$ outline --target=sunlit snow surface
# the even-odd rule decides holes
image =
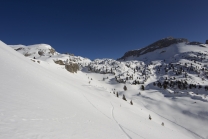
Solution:
[[[33,55],[29,57],[24,56],[2,42],[0,42],[0,60],[1,66],[0,79],[0,138],[5,139],[58,139],[124,139],[168,139],[185,139],[208,138],[208,106],[206,101],[199,100],[188,97],[165,97],[165,90],[159,90],[149,85],[145,91],[140,91],[140,85],[131,85],[127,83],[127,91],[123,91],[124,84],[120,84],[115,82],[113,74],[101,74],[89,72],[86,67],[74,74],[65,70],[64,66],[58,65],[53,62],[54,59],[60,59],[65,60],[72,56],[66,56],[57,54],[50,57],[48,55],[42,58],[36,56],[35,62],[32,61]],[[92,61],[80,57],[79,63],[89,64]],[[119,92],[119,99],[113,93],[112,88]],[[156,76],[147,80],[147,83],[156,80]],[[122,70],[122,65],[119,74],[126,72],[127,68]],[[122,94],[126,95],[127,101],[122,100]],[[133,99],[133,105],[128,104]],[[151,114],[152,120],[148,119]],[[108,77],[108,79],[102,80]]]

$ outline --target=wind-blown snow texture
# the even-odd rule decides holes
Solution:
[[[86,58],[58,53],[49,45],[17,46],[10,47],[2,42],[0,42],[0,60],[1,66],[0,79],[0,138],[8,139],[41,138],[61,138],[65,139],[72,138],[96,138],[111,138],[120,139],[124,138],[147,139],[172,139],[185,139],[208,138],[208,121],[207,93],[204,88],[208,84],[206,74],[206,70],[200,70],[200,72],[188,69],[197,65],[200,69],[206,67],[206,56],[207,46],[203,47],[197,46],[189,46],[183,43],[177,44],[148,53],[140,57],[130,57],[125,61],[117,61],[109,59],[99,59],[92,61]],[[195,84],[199,83],[203,88],[180,89],[175,85],[164,89],[157,86],[158,82],[163,83],[166,77],[169,79],[175,77],[172,81],[181,80],[186,80],[187,86],[192,83]],[[63,66],[53,62],[61,59],[65,65],[69,62],[78,63],[82,70],[75,74],[68,72]],[[189,61],[192,57],[203,61]],[[126,97],[127,101],[122,100],[123,93]],[[123,90],[124,85],[123,81],[127,87],[127,91]],[[170,62],[174,65],[175,69],[171,68]],[[144,85],[145,90],[141,90],[141,85]],[[177,70],[181,74],[174,75]],[[133,105],[130,105],[130,100],[133,100]],[[184,72],[178,70],[183,67]],[[115,97],[118,91],[119,98]],[[177,68],[175,64],[180,62]],[[150,114],[152,119],[148,120]],[[155,86],[152,84],[156,82]],[[168,68],[166,72],[165,68]]]

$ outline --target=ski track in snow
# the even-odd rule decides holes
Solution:
[[[94,104],[93,105],[89,99],[87,99],[87,97],[82,93],[81,93],[86,100],[98,111],[103,115],[109,119],[112,119],[98,109],[97,108]]]
[[[128,139],[132,139],[125,131],[122,127],[117,121],[114,116],[113,110],[114,112],[114,107],[111,102],[110,102],[112,106],[111,113],[112,116],[114,120],[122,131],[127,137]]]
[[[122,127],[116,120],[113,113],[114,107],[111,102],[110,102],[112,106],[111,114],[113,119],[117,124],[121,130],[127,137],[128,139],[132,139],[125,131]],[[107,118],[112,120],[112,119],[102,112],[93,104],[92,103],[88,98],[87,100],[87,98],[82,92],[83,97],[98,111],[106,117],[107,117]],[[124,127],[126,129],[135,134],[139,136],[139,135]]]
[[[61,138],[66,136],[71,138],[99,138],[99,136],[105,138],[113,138],[120,137],[130,139],[134,138],[138,139],[153,138],[162,138],[162,136],[158,136],[162,130],[155,128],[154,129],[158,133],[147,136],[148,130],[142,129],[143,133],[129,124],[127,120],[120,119],[116,116],[123,112],[116,103],[109,97],[110,87],[120,90],[123,85],[116,83],[115,76],[125,80],[127,76],[134,74],[134,79],[143,82],[148,82],[146,87],[151,88],[150,84],[156,81],[163,81],[165,77],[170,78],[175,77],[174,71],[181,67],[185,68],[188,77],[186,81],[190,84],[202,84],[202,86],[208,85],[206,77],[202,71],[198,73],[190,70],[190,64],[193,64],[197,71],[204,67],[208,73],[207,56],[208,45],[201,47],[184,44],[178,44],[150,52],[139,57],[130,57],[123,61],[118,61],[110,59],[98,59],[92,61],[86,58],[56,53],[50,53],[51,46],[47,45],[19,46],[14,46],[15,51],[5,46],[7,45],[0,41],[0,46],[1,60],[4,65],[0,76],[2,76],[1,86],[2,90],[0,95],[2,99],[0,113],[0,138],[6,138],[11,139],[11,137],[16,138]],[[172,115],[162,116],[160,111],[152,108],[146,105],[148,101],[140,101],[142,108],[153,113],[172,124],[174,130],[183,134],[177,136],[179,139],[183,138],[182,135],[187,138],[202,139],[208,139],[207,133],[206,118],[205,116],[205,123],[198,118],[193,119],[194,123],[189,125],[190,120],[179,119],[184,117],[179,115],[176,119]],[[30,105],[27,107],[21,107],[25,104],[45,101],[51,104],[51,108],[54,106],[60,106],[60,108],[70,100],[72,104],[77,105],[73,98],[62,99],[65,94],[49,93],[54,89],[59,91],[62,86],[64,91],[68,91],[68,79],[69,83],[73,82],[70,87],[71,92],[79,91],[77,100],[82,103],[81,107],[71,108],[74,110],[64,115],[60,114],[51,115],[50,112],[56,112],[56,109],[48,109],[49,115],[43,111],[35,110],[31,114],[27,114],[27,109],[31,110]],[[82,130],[78,130],[86,123],[91,122],[90,120],[77,122],[81,116],[86,114],[81,112],[83,108],[87,108],[101,120],[105,118],[105,121],[111,123],[115,129],[115,133],[107,122],[104,128],[107,130],[103,131],[98,129],[93,133],[91,133],[93,127],[100,127],[99,121],[96,126],[90,125],[91,128]],[[67,64],[71,61],[79,64],[83,69],[76,74],[71,74],[66,71],[63,65],[53,63],[60,60]],[[207,92],[192,89],[191,92],[187,92],[191,99],[206,101]],[[35,131],[38,126],[40,125],[47,130],[49,125],[47,124],[55,125],[54,128],[61,129],[57,131],[50,129],[50,133],[43,133],[43,131]],[[127,94],[127,98],[132,95],[137,95],[134,91],[139,88],[135,86],[129,86],[127,93],[121,92]],[[207,116],[206,104],[200,105],[199,110],[196,106],[193,111],[198,111]],[[27,101],[27,92],[22,89],[22,86],[29,90],[34,101],[32,102]],[[15,52],[16,51],[22,54],[32,54],[26,60]],[[93,76],[88,78],[87,81],[91,80],[87,85],[82,78],[85,72],[87,76]],[[65,128],[69,124],[74,126],[72,133],[68,132]],[[164,66],[168,68],[171,62],[174,68],[168,70],[167,74],[163,71]],[[30,88],[30,85],[40,87],[37,93]],[[179,79],[183,80],[183,73],[176,76],[175,80]],[[174,132],[169,131],[163,138],[168,138]],[[180,93],[173,96],[177,97],[184,96],[182,91],[177,91]],[[23,111],[18,116],[16,105]],[[26,80],[28,75],[32,77],[33,83]],[[54,86],[46,88],[51,83],[50,77],[54,82]],[[50,78],[34,78],[33,73],[38,77],[45,76]],[[137,110],[133,108],[128,110],[133,114]],[[65,84],[57,84],[59,81],[62,83],[62,79],[67,85],[65,89]],[[39,53],[40,50],[45,53],[42,57]],[[82,87],[74,84],[77,83],[83,83]],[[205,57],[206,60],[200,61],[200,57]],[[114,75],[108,73],[113,69]],[[145,113],[140,113],[139,116],[145,116]],[[60,123],[64,123],[59,127],[55,126]],[[80,115],[77,117],[76,111],[79,111]],[[129,78],[127,85],[132,83]],[[28,128],[31,124],[35,129]],[[178,88],[170,88],[171,92],[172,91]],[[39,96],[42,91],[45,95]],[[69,109],[64,107],[61,111]],[[92,70],[90,71],[88,66],[91,66]],[[198,92],[202,98],[198,98]],[[189,65],[184,67],[185,62]],[[20,99],[24,102],[15,101]],[[104,101],[100,104],[99,99]],[[58,104],[61,100],[64,103]],[[35,67],[36,72],[32,72]],[[4,90],[9,92],[4,94]],[[21,94],[15,93],[23,91]],[[58,101],[53,104],[53,100]],[[181,122],[176,122],[177,118]],[[165,53],[161,54],[162,49]],[[200,54],[206,52],[206,55]],[[85,91],[85,88],[91,91]],[[192,105],[186,107],[192,108]],[[133,123],[134,119],[130,117]],[[196,61],[192,62],[196,57]],[[37,65],[32,63],[40,63]],[[133,71],[136,67],[137,71]],[[201,94],[205,94],[203,98]],[[143,126],[151,126],[148,124]],[[14,73],[15,78],[12,78]],[[49,94],[51,99],[48,99]],[[38,67],[40,64],[42,68]],[[202,77],[205,79],[201,81]],[[99,100],[94,101],[95,98]],[[143,135],[144,137],[140,136],[139,134]],[[193,126],[193,128],[187,129]],[[110,100],[105,98],[110,98]]]
[[[181,125],[173,121],[172,121],[165,117],[160,115],[161,114],[159,114],[148,108],[141,102],[144,108],[145,108],[150,111],[163,118],[169,121],[170,122],[174,123],[175,125],[179,126],[184,129],[198,137],[202,139],[206,139],[196,133],[190,130],[185,127],[184,127]]]
[[[125,127],[121,125],[122,128],[124,128],[129,131],[142,138],[145,139],[145,138],[132,131]]]
[[[145,138],[128,129],[125,127],[124,127],[117,122],[115,118],[113,113],[114,107],[111,102],[110,102],[112,106],[111,113],[113,119],[117,124],[121,130],[127,137],[128,139],[132,139],[125,131],[123,128],[124,128],[131,132],[144,139],[145,139]],[[109,119],[111,119],[112,121],[112,119],[102,112],[93,104],[92,103],[88,98],[87,100],[87,98],[82,92],[82,94],[87,101],[98,111],[102,114]]]

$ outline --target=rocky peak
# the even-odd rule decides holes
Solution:
[[[35,57],[38,58],[36,57],[46,56],[46,57],[58,55],[59,53],[55,51],[55,49],[49,45],[47,44],[34,44],[36,45],[31,45],[27,46],[23,45],[10,45],[13,49],[24,55],[28,57],[32,57],[31,58]]]
[[[188,40],[184,38],[178,38],[168,37],[163,39],[162,39],[155,42],[143,48],[138,50],[134,50],[126,52],[123,57],[122,57],[117,60],[121,60],[131,56],[135,56],[139,57],[141,55],[145,54],[149,52],[156,51],[154,50],[159,49],[170,46],[170,45],[180,43],[186,42],[187,44]]]

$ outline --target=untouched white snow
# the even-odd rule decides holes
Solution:
[[[187,97],[171,99],[166,97],[161,93],[156,90],[151,89],[146,91],[140,91],[140,86],[134,86],[127,84],[128,91],[123,91],[123,84],[118,84],[111,80],[115,76],[111,74],[104,74],[90,73],[84,69],[76,74],[73,74],[67,71],[61,66],[54,63],[50,58],[42,60],[40,63],[34,62],[14,50],[2,42],[0,42],[0,60],[1,66],[0,79],[0,138],[5,139],[37,139],[41,138],[56,139],[107,139],[179,139],[187,139],[208,138],[207,119],[206,120],[207,110],[207,103],[199,100],[192,100],[191,98]],[[197,117],[197,112],[203,112],[205,119]],[[119,99],[114,95],[112,89],[119,92]],[[127,101],[122,100],[122,94],[126,94]],[[130,105],[130,99],[132,99],[134,104]],[[109,77],[104,82],[103,77]],[[152,120],[148,119],[151,114]],[[56,55],[57,58],[64,57]],[[128,70],[124,68],[121,72]],[[160,125],[163,121],[164,126]],[[198,102],[193,105],[194,101]]]

